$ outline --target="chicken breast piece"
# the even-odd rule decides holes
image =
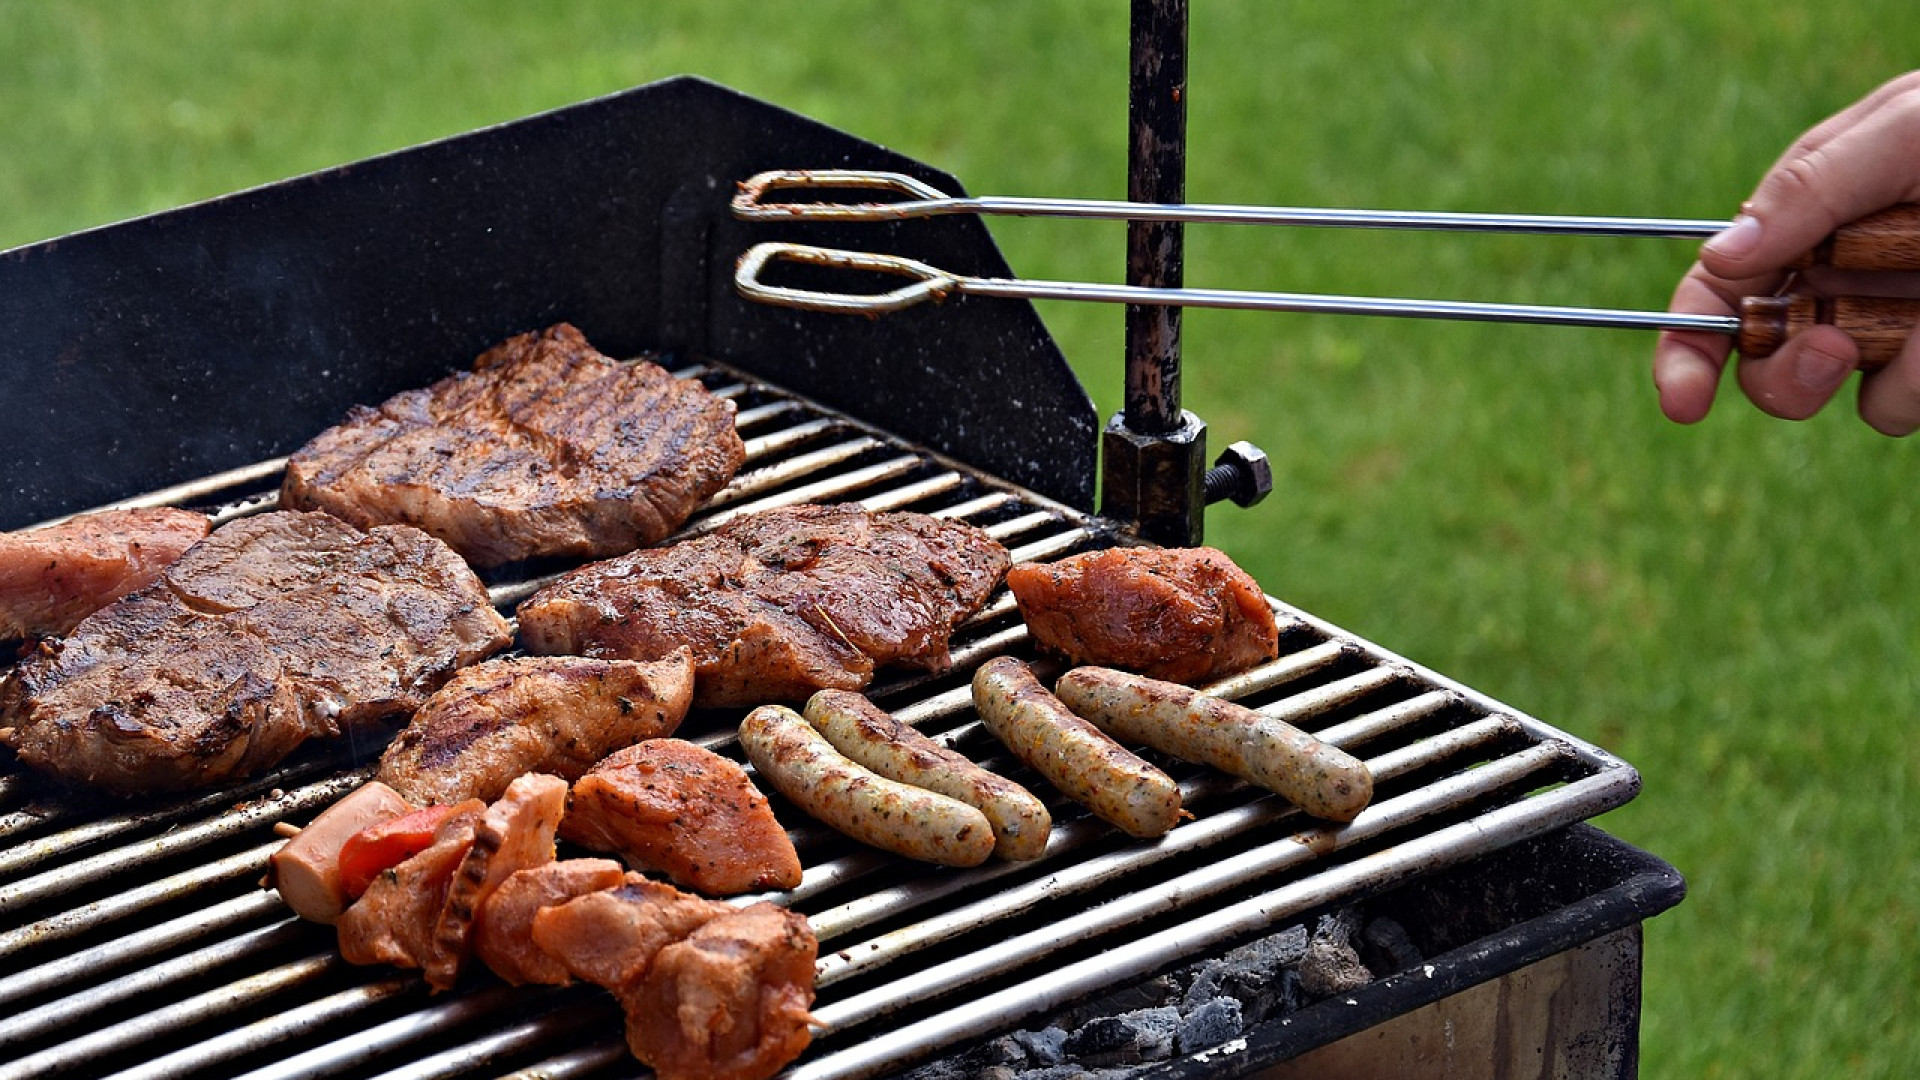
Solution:
[[[64,636],[90,613],[150,584],[190,546],[209,535],[210,520],[202,513],[172,508],[105,510],[76,516],[59,524],[28,530],[0,533],[0,640]]]
[[[619,854],[638,867],[663,873],[680,886],[718,897],[769,888],[788,889],[799,885],[803,870],[794,846],[766,799],[739,764],[685,740],[663,738],[642,742],[608,756],[573,785],[571,805],[561,826],[561,836],[591,849]]]
[[[817,941],[805,917],[764,901],[704,923],[684,940],[659,950],[637,993],[622,996],[629,1047],[636,1057],[654,1068],[660,1080],[765,1080],[804,1051],[810,1042]]]
[[[1006,581],[1037,644],[1073,663],[1115,667],[1166,681],[1197,684],[1241,671],[1278,656],[1278,625],[1261,587],[1222,552],[1211,548],[1172,549],[1123,547],[1083,553],[1050,563],[1022,563],[1009,570]]]
[[[683,651],[663,660],[644,662],[569,656],[500,658],[461,670],[427,701],[383,753],[377,778],[419,804],[446,804],[468,798],[497,799],[515,778],[530,772],[549,773],[571,783],[606,755],[644,740],[671,734],[685,717],[695,685],[690,655]]]
[[[630,871],[619,888],[584,895],[536,912],[532,928],[533,942],[575,977],[613,991],[617,995],[634,992],[660,950],[690,934],[703,923],[734,910],[729,905],[685,893],[671,886]]]
[[[475,956],[500,977],[512,985],[539,984],[562,985],[572,981],[568,969],[534,942],[532,928],[535,917],[542,909],[558,905],[576,897],[620,887],[627,872],[621,864],[611,859],[586,858],[562,860],[521,869],[507,877],[483,903],[471,939]]]

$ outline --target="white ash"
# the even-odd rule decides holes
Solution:
[[[1313,927],[1293,926],[1230,951],[1122,989],[1058,1015],[1048,1026],[1013,1032],[909,1072],[906,1080],[1125,1080],[1155,1063],[1208,1050],[1243,1035],[1250,1026],[1284,1016],[1325,997],[1349,992],[1376,977],[1362,960],[1363,954],[1382,975],[1418,964],[1422,958],[1403,928],[1388,919],[1374,919],[1363,927],[1357,910],[1348,909],[1322,917]]]

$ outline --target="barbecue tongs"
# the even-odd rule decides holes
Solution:
[[[967,276],[898,256],[779,242],[755,244],[739,258],[736,288],[752,300],[813,311],[878,315],[958,293],[1007,298],[1078,300],[1134,304],[1426,318],[1573,326],[1710,331],[1734,336],[1743,357],[1767,357],[1790,336],[1820,322],[1840,327],[1859,344],[1862,368],[1880,367],[1894,358],[1920,317],[1920,299],[1859,296],[1823,297],[1794,292],[1745,298],[1739,317],[1593,308],[1122,285]],[[734,216],[746,220],[889,221],[954,214],[968,214],[1420,230],[1694,238],[1712,237],[1730,222],[1709,220],[1326,209],[1003,197],[954,197],[904,174],[872,171],[816,170],[763,172],[740,184],[732,205]],[[1920,204],[1903,204],[1845,225],[1798,264],[1850,270],[1920,271]],[[777,261],[909,278],[906,285],[879,293],[838,293],[771,285],[761,278]],[[885,192],[897,198],[881,202],[767,201],[767,193],[787,190]]]

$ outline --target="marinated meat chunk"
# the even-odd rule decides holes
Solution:
[[[383,754],[377,777],[417,803],[446,803],[468,798],[496,799],[516,777],[529,772],[548,773],[573,782],[608,754],[643,740],[672,734],[688,710],[694,683],[691,656],[684,652],[658,662],[642,662],[562,656],[494,659],[463,669],[426,701]]]
[[[800,1054],[810,1043],[817,941],[804,917],[764,901],[709,921],[683,940],[659,950],[636,994],[620,995],[626,1018],[627,1040],[634,1055],[655,1069],[659,1080],[764,1080]]]
[[[432,954],[423,965],[428,983],[439,989],[451,988],[472,948],[471,939],[487,901],[508,877],[520,870],[553,862],[556,831],[566,807],[567,784],[556,776],[530,773],[513,781],[502,796],[491,804],[475,824],[473,841],[452,880],[436,927]]]
[[[196,544],[149,586],[92,614],[62,640],[44,643],[0,684],[0,736],[31,767],[127,795],[207,786],[272,765],[309,738],[335,735],[416,708],[457,669],[499,650],[511,635],[473,571],[442,543],[408,526],[377,527],[364,533],[324,513],[271,512],[231,522]]]
[[[363,965],[384,963],[407,968],[423,968],[440,961],[438,938],[440,919],[454,880],[474,840],[477,823],[487,807],[477,799],[457,806],[439,827],[430,846],[375,877],[365,893],[348,907],[335,923],[341,953],[348,962]]]
[[[712,396],[696,381],[675,378],[653,362],[617,363],[595,350],[575,327],[564,323],[509,339],[481,354],[470,372],[456,373],[428,387],[402,392],[375,408],[361,406],[296,452],[289,460],[280,499],[285,508],[325,510],[355,524],[405,523],[439,537],[476,566],[488,567],[539,556],[604,557],[661,541],[731,479],[745,458],[732,402]]]
[[[1278,625],[1260,586],[1220,551],[1203,547],[1186,549],[1116,548],[1079,554],[1051,563],[1023,563],[1009,570],[1006,581],[1037,644],[1075,663],[1120,668],[1165,681],[1196,684],[1241,671],[1278,656]]]
[[[570,806],[561,826],[561,837],[592,849],[620,854],[637,866],[663,873],[678,885],[710,895],[726,896],[763,888],[793,888],[801,882],[802,867],[790,838],[775,818],[768,801],[737,763],[684,740],[663,738],[642,742],[609,756],[574,784]]]
[[[563,860],[520,869],[507,877],[482,905],[472,938],[474,954],[491,970],[512,985],[538,984],[561,985],[571,981],[567,968],[534,943],[532,929],[535,916],[544,908],[558,905],[572,898],[621,886],[626,873],[621,864],[611,859],[588,858]]]
[[[94,611],[153,582],[165,568],[210,531],[210,520],[202,513],[170,508],[101,511],[80,515],[59,524],[24,531],[0,533],[0,640],[62,636]]]
[[[587,894],[538,911],[533,918],[532,937],[538,947],[565,967],[575,977],[613,991],[618,996],[635,993],[658,951],[684,938],[705,923],[734,909],[727,904],[695,896],[630,871],[619,888]]]
[[[872,513],[853,505],[807,505],[744,515],[700,537],[580,567],[538,591],[518,608],[522,641],[531,652],[658,660],[685,646],[693,651],[696,672],[695,707],[738,706],[802,699],[822,688],[864,689],[878,666],[898,663],[940,671],[950,665],[949,638],[956,625],[980,606],[1002,578],[1010,561],[1004,547],[973,525],[911,513]]]

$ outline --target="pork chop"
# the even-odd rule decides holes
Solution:
[[[497,799],[520,774],[541,771],[574,782],[608,754],[642,740],[672,734],[688,710],[694,683],[690,656],[684,653],[660,661],[642,662],[569,656],[497,658],[460,670],[420,708],[383,754],[377,777],[416,803],[448,803],[467,798]]]
[[[509,629],[473,572],[444,544],[408,526],[387,526],[362,532],[324,513],[270,512],[228,523],[188,550],[151,585],[90,615],[64,639],[44,643],[0,684],[0,736],[29,766],[125,795],[209,786],[271,766],[310,737],[334,736],[416,708],[458,668],[489,655],[510,641]]]
[[[404,391],[375,408],[362,406],[291,455],[280,497],[285,508],[325,510],[356,524],[406,523],[439,537],[479,568],[542,556],[603,557],[659,542],[730,480],[744,459],[744,447],[734,427],[735,405],[645,360],[622,365],[596,351],[576,328],[564,323],[509,339],[481,354],[470,372],[456,373],[426,388]]]
[[[1127,547],[1082,553],[1050,563],[1023,563],[1010,569],[1006,581],[1037,644],[1071,662],[1120,668],[1162,680],[1197,685],[1250,667],[1278,656],[1278,624],[1259,584],[1222,552],[1207,547],[1178,549]]]
[[[91,612],[148,585],[189,547],[209,534],[210,520],[202,513],[172,508],[103,510],[37,529],[0,533],[0,640],[63,636]]]
[[[872,513],[856,505],[806,505],[747,514],[693,539],[580,567],[533,594],[518,610],[522,642],[533,653],[657,659],[690,647],[696,664],[695,707],[742,706],[805,698],[820,688],[861,689],[869,684],[877,666],[895,663],[942,671],[950,665],[949,639],[954,627],[983,603],[1008,569],[1008,552],[985,532],[969,524],[913,513]]]

